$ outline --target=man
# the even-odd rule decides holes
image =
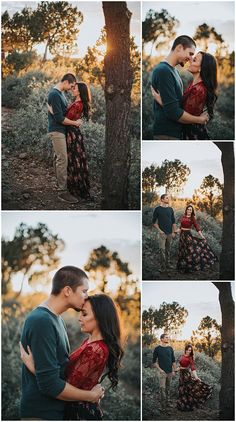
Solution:
[[[154,139],[163,140],[167,139],[178,140],[182,139],[182,124],[192,124],[196,123],[200,124],[204,124],[208,121],[209,117],[207,113],[203,113],[199,116],[194,116],[184,111],[182,107],[183,85],[180,75],[175,66],[180,65],[182,66],[189,61],[191,62],[195,51],[196,45],[193,39],[185,35],[180,35],[174,42],[171,51],[167,57],[157,65],[153,72],[152,79],[152,86],[155,91],[159,92],[163,104],[161,105],[154,101],[154,126],[153,131],[154,135]]]
[[[157,368],[159,373],[159,379],[161,398],[161,410],[166,412],[168,412],[168,407],[170,404],[170,387],[173,374],[175,376],[176,366],[174,352],[172,347],[168,345],[169,341],[169,338],[167,334],[162,334],[160,337],[161,344],[157,346],[154,350],[153,355],[153,366]]]
[[[68,362],[69,350],[69,343],[64,322],[60,315],[71,307],[77,311],[82,307],[87,297],[88,285],[88,279],[85,273],[81,269],[71,266],[64,266],[53,277],[51,294],[47,300],[31,312],[25,321],[21,338],[21,342],[25,350],[29,346],[33,354],[35,369],[35,375],[30,372],[24,364],[22,368],[22,383],[21,416],[23,420],[63,420],[65,405],[67,401],[85,401],[96,402],[103,396],[103,388],[98,384],[90,391],[81,390],[76,388],[65,381],[65,370]]]
[[[73,121],[65,117],[67,109],[68,102],[64,94],[64,92],[71,90],[75,86],[76,80],[75,76],[69,73],[64,75],[60,82],[55,87],[50,90],[48,97],[48,103],[51,108],[53,113],[48,110],[48,116],[49,132],[52,142],[54,150],[54,158],[55,168],[59,191],[58,196],[60,200],[73,204],[78,202],[78,199],[69,193],[67,189],[67,168],[68,160],[67,156],[66,133],[66,126],[70,125],[79,127],[81,124],[81,120]]]
[[[161,198],[161,204],[154,209],[152,223],[154,228],[158,231],[159,235],[160,258],[161,262],[160,271],[162,272],[173,267],[170,262],[170,249],[172,238],[174,238],[177,232],[177,230],[175,222],[175,218],[173,208],[169,207],[169,196],[166,194],[162,194],[160,200]]]

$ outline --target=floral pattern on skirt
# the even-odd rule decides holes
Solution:
[[[209,135],[208,131],[205,125],[197,124],[192,124],[188,125],[183,125],[183,139],[186,140],[209,140],[211,139]]]
[[[186,369],[180,371],[179,385],[178,389],[179,397],[177,401],[177,408],[182,411],[190,411],[200,406],[201,405],[212,396],[212,392],[213,388],[207,384],[192,377],[190,372]]]
[[[64,420],[79,420],[83,421],[88,420],[95,420],[97,421],[102,420],[103,413],[98,403],[84,402],[70,402],[66,404],[66,406],[64,416]]]
[[[84,145],[83,136],[79,128],[78,128],[72,126],[67,129],[67,134],[66,138],[67,146],[68,161],[67,176],[67,186],[70,193],[78,197],[86,198],[90,198],[90,187],[88,171],[88,167],[85,149]]]
[[[201,239],[193,236],[190,231],[181,231],[179,243],[179,248],[177,264],[177,270],[186,272],[204,270],[205,268],[209,268],[214,265],[215,262],[218,262],[218,259],[213,252],[207,243],[205,239]]]

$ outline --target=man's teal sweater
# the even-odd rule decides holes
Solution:
[[[174,137],[181,139],[182,137],[182,125],[178,121],[184,111],[182,107],[183,84],[178,71],[166,62],[160,62],[153,71],[152,80],[152,85],[154,89],[160,93],[163,105],[159,105],[154,99],[154,124],[153,131],[154,135],[164,135]]]
[[[23,347],[27,352],[27,345],[29,345],[33,355],[35,366],[35,375],[30,372],[24,364],[22,367],[22,383],[21,418],[38,418],[48,420],[62,420],[64,412],[65,402],[55,398],[65,389],[65,371],[69,358],[69,343],[64,322],[61,316],[57,316],[46,308],[39,306],[30,313],[24,324],[21,339]]]
[[[64,121],[67,109],[68,103],[66,98],[62,92],[56,88],[54,88],[50,90],[48,97],[48,104],[52,107],[53,111],[52,115],[49,111],[48,114],[48,129],[49,133],[52,132],[59,132],[65,134],[66,132],[66,126],[61,123]]]

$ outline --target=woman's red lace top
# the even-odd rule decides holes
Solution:
[[[67,108],[66,117],[71,120],[76,120],[80,119],[83,111],[83,102],[80,100],[74,102]]]
[[[197,222],[195,217],[189,218],[184,215],[181,219],[180,222],[180,228],[189,229],[191,229],[193,225],[197,231],[199,232],[201,230],[200,227]]]
[[[202,81],[194,85],[191,83],[185,91],[183,95],[183,107],[185,111],[195,116],[200,116],[203,111],[206,101],[207,93],[207,89],[203,82]]]
[[[185,368],[189,368],[190,367],[192,371],[196,370],[195,363],[194,364],[194,359],[190,356],[182,355],[179,360],[180,366]]]
[[[90,342],[89,343],[89,339],[86,339],[79,348],[74,351],[69,357],[69,361],[66,372],[66,381],[75,387],[86,390],[91,390],[98,382],[103,372],[106,365],[108,359],[109,351],[107,345],[101,340]]]

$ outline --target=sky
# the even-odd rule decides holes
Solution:
[[[88,46],[94,46],[101,33],[101,30],[105,24],[102,6],[102,2],[90,1],[72,1],[71,3],[73,7],[77,6],[84,16],[84,20],[80,27],[80,31],[78,37],[78,43],[79,49],[78,56],[82,58],[85,54]],[[135,1],[131,1],[126,4],[132,13],[131,22],[131,33],[135,38],[135,42],[140,49],[140,3]],[[36,8],[39,2],[27,1],[2,1],[2,13],[7,9],[10,16],[26,7]],[[38,50],[42,55],[43,48],[40,46]]]
[[[142,169],[153,164],[160,165],[166,159],[170,161],[177,159],[179,159],[185,164],[187,164],[191,171],[183,191],[178,197],[191,197],[195,188],[199,188],[200,185],[205,176],[210,174],[219,179],[222,184],[223,182],[223,174],[221,162],[221,153],[220,151],[213,142],[197,142],[181,141],[181,143],[175,142],[156,142],[150,141],[150,142],[144,141],[142,148]],[[164,188],[161,188],[159,192],[164,194]]]
[[[235,50],[234,43],[234,2],[226,1],[157,1],[159,2],[142,1],[142,20],[144,20],[147,12],[151,9],[159,12],[162,8],[168,10],[169,13],[180,21],[180,25],[177,29],[177,36],[184,34],[191,36],[194,35],[196,27],[201,24],[206,23],[210,26],[215,27],[216,31],[223,36],[223,39],[228,43],[230,51]],[[150,48],[145,51],[149,54]],[[154,56],[157,52],[152,52]]]
[[[221,314],[218,296],[218,290],[211,282],[168,282],[164,282],[143,282],[142,291],[142,311],[147,309],[151,306],[157,309],[159,308],[160,304],[164,302],[171,303],[175,301],[188,310],[188,316],[185,324],[182,330],[182,335],[178,338],[181,340],[186,340],[191,338],[192,330],[196,330],[202,318],[209,315],[210,317],[215,319],[221,325]]]
[[[139,279],[140,273],[140,239],[141,235],[140,216],[139,212],[134,211],[124,212],[120,211],[108,212],[103,211],[93,212],[70,212],[56,211],[36,212],[2,212],[2,236],[10,240],[13,238],[16,226],[23,222],[29,225],[36,226],[38,222],[45,223],[54,234],[58,234],[66,242],[66,247],[61,256],[61,266],[68,265],[83,267],[87,261],[91,250],[102,245],[113,251],[117,251],[121,259],[130,264],[130,268],[133,273],[134,277]],[[18,284],[17,279],[15,287],[17,290]]]

